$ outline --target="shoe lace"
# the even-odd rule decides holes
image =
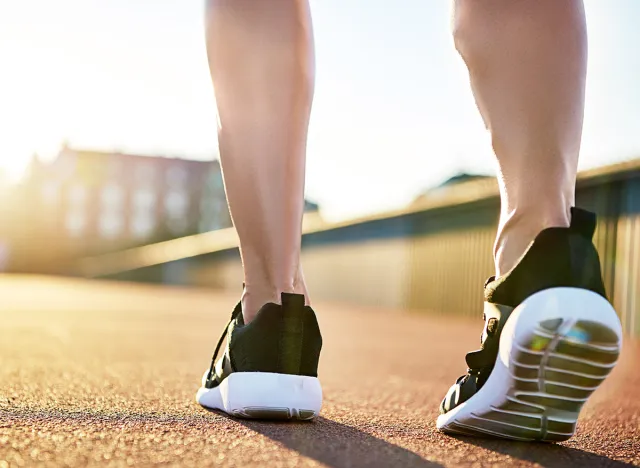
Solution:
[[[482,366],[484,367],[472,368],[467,368],[467,373],[460,377],[459,381],[460,383],[464,383],[472,377],[480,377],[488,366]]]
[[[467,357],[473,354],[477,356],[482,354],[482,361],[486,362],[478,362],[476,366],[468,366],[466,374],[460,377],[459,382],[464,383],[472,377],[476,377],[480,381],[484,380],[483,378],[487,376],[488,372],[486,371],[490,371],[493,365],[492,363],[492,359],[487,355],[487,351],[484,347],[483,337],[482,334],[480,339],[482,347],[480,351],[476,351],[468,353]],[[483,313],[483,321],[487,322],[486,321],[486,317]]]
[[[238,316],[242,312],[242,308],[239,305],[234,308],[230,319],[226,325],[214,351],[211,362],[210,367],[207,374],[206,381],[207,385],[213,382],[213,378],[215,373],[215,366],[217,357],[220,350],[223,344],[228,333],[228,329],[231,324]]]

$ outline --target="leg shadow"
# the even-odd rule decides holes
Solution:
[[[248,428],[269,438],[298,453],[334,468],[373,467],[386,467],[395,466],[425,468],[442,467],[437,463],[431,462],[408,450],[378,438],[354,428],[319,416],[312,422],[274,422],[232,419]]]
[[[452,436],[460,441],[498,453],[522,460],[534,463],[544,467],[555,467],[562,468],[574,466],[579,467],[606,467],[619,468],[636,466],[629,463],[616,460],[579,449],[551,443],[521,442],[465,436]]]

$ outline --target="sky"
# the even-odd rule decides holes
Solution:
[[[64,140],[78,147],[204,159],[217,158],[215,101],[209,77],[203,38],[203,0],[0,0],[0,168],[15,178],[36,151],[42,158],[53,157]],[[308,142],[307,197],[319,203],[325,218],[340,219],[401,207],[426,188],[462,171],[495,174],[495,163],[487,135],[471,95],[465,67],[453,47],[450,31],[450,0],[311,0],[315,34],[317,78]],[[640,27],[640,2],[636,0],[586,0],[590,56],[581,169],[640,157]]]

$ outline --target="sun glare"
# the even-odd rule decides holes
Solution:
[[[43,143],[39,144],[31,144],[27,141],[20,144],[4,146],[2,149],[2,156],[0,156],[0,172],[1,178],[12,183],[20,182],[26,171],[33,157],[37,154],[39,160],[49,160],[56,155],[62,143],[52,144]]]
[[[26,160],[23,158],[15,158],[14,160],[4,161],[0,161],[0,170],[2,174],[8,181],[13,182],[17,182],[21,179],[25,172],[26,167],[28,163],[28,159]]]

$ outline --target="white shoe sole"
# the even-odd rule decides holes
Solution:
[[[561,441],[569,439],[574,433],[577,419],[582,406],[615,366],[622,344],[622,331],[620,322],[613,308],[606,299],[590,291],[574,288],[551,288],[530,296],[514,310],[505,325],[500,338],[498,357],[492,373],[480,391],[458,407],[438,417],[437,428],[443,432],[479,436],[492,436],[525,441]]]
[[[202,406],[223,411],[235,417],[258,419],[310,420],[319,415],[322,404],[322,390],[319,380],[315,377],[273,373],[253,372],[236,372],[229,375],[219,386],[209,389],[204,387],[204,377],[203,386],[197,391],[196,400]]]

